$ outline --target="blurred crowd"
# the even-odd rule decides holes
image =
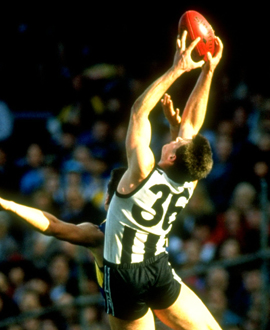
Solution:
[[[228,267],[222,262],[259,252],[261,247],[262,221],[265,210],[269,212],[269,205],[262,205],[262,183],[269,184],[270,148],[270,97],[249,86],[248,81],[244,79],[232,80],[225,70],[220,69],[214,78],[207,118],[201,133],[208,137],[213,149],[214,165],[208,177],[199,183],[190,202],[177,219],[169,240],[168,250],[171,256],[171,262],[180,276],[202,265],[208,266],[205,272],[183,276],[185,281],[202,299],[225,330],[258,330],[261,325],[263,305],[263,279],[260,259]],[[20,108],[20,98],[12,99],[11,92],[4,94],[0,103],[0,196],[24,204],[50,212],[64,221],[75,223],[89,221],[98,224],[106,218],[103,205],[110,172],[113,168],[126,165],[124,144],[131,105],[148,84],[159,75],[154,64],[144,76],[132,75],[123,64],[97,63],[69,72],[61,45],[59,45],[60,60],[58,70],[61,83],[56,103],[50,108],[52,97],[45,101],[33,95],[37,111],[33,111],[33,98],[29,104],[29,112],[26,100]],[[14,215],[2,210],[0,214],[0,320],[26,312],[73,301],[76,297],[98,294],[93,259],[86,249],[39,234]],[[82,323],[95,330],[110,329],[101,302],[79,310],[73,307],[51,312],[39,318],[30,318],[16,325],[8,326],[6,330],[63,330],[81,330]],[[152,147],[158,160],[160,146],[169,139],[169,128],[159,103],[151,116],[153,135]],[[47,80],[43,71],[36,77],[38,85],[43,86]],[[173,87],[172,96],[176,106],[183,101]],[[269,223],[262,229],[269,239]],[[222,261],[218,266],[211,266],[216,261]],[[156,328],[165,329],[158,322]],[[265,196],[269,201],[269,188]]]

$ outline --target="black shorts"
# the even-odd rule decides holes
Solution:
[[[134,320],[139,318],[146,314],[148,308],[155,309],[164,309],[172,305],[179,295],[181,286],[181,279],[175,273],[168,261],[168,255],[165,253],[144,263],[124,265],[115,266],[105,262],[104,271],[104,282],[105,304],[105,309],[107,313],[119,318],[127,320]]]

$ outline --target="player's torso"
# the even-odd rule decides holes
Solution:
[[[105,241],[104,254],[105,260],[115,264],[122,264],[139,263],[151,258],[165,251],[165,244],[167,236],[177,215],[187,203],[193,192],[193,183],[187,182],[181,185],[170,180],[164,172],[160,168],[155,168],[143,182],[131,193],[127,195],[116,193],[111,202],[107,217]]]

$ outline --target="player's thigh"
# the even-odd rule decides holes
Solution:
[[[111,315],[109,315],[109,319],[110,325],[112,330],[155,330],[155,325],[153,312],[149,309],[148,308],[148,312],[142,317],[138,319],[130,321],[131,320],[123,320],[115,317]]]
[[[176,301],[169,307],[165,309],[161,310],[156,310],[154,311],[156,315],[163,323],[167,325],[173,329],[179,329],[184,330],[188,329],[197,330],[221,330],[219,325],[206,307],[196,294],[191,290],[182,282],[180,293]]]

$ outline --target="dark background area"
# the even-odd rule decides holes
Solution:
[[[11,108],[16,111],[37,111],[52,110],[54,102],[57,111],[58,98],[65,97],[65,79],[69,75],[77,75],[84,67],[103,62],[125,65],[130,75],[144,79],[148,77],[151,81],[171,65],[173,54],[178,21],[184,11],[191,9],[201,12],[213,26],[217,35],[222,38],[224,45],[224,56],[219,69],[230,76],[233,81],[239,82],[242,76],[247,80],[251,88],[258,89],[263,93],[268,94],[268,75],[269,71],[268,54],[269,17],[267,8],[257,1],[249,5],[238,2],[216,2],[212,1],[184,2],[167,1],[163,2],[127,2],[123,4],[99,1],[66,5],[55,2],[53,6],[45,2],[38,2],[33,6],[23,2],[10,4],[7,9],[1,4],[0,17],[0,97],[8,102]],[[60,43],[64,48],[64,54],[61,59],[59,48]],[[65,68],[69,71],[65,77]]]

